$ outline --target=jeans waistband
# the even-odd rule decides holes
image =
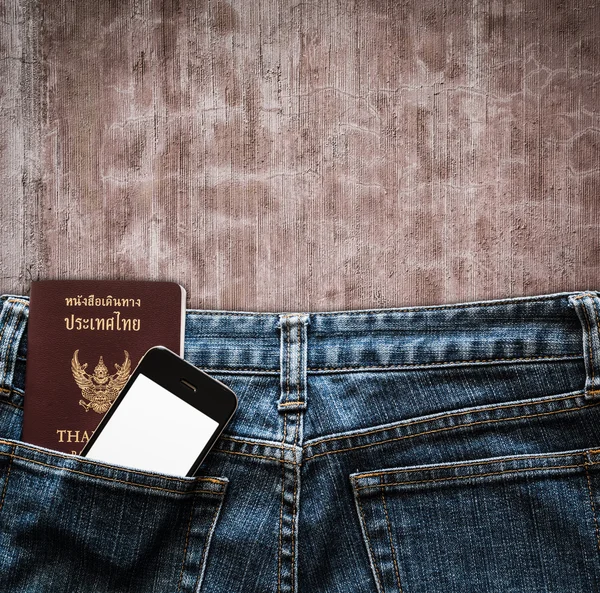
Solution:
[[[186,313],[184,357],[200,368],[222,372],[280,373],[284,345],[296,343],[303,347],[307,373],[327,373],[371,369],[410,368],[441,365],[470,364],[537,359],[557,359],[587,356],[591,382],[600,389],[600,372],[593,372],[600,349],[598,326],[599,293],[594,291],[575,291],[543,295],[426,306],[304,313],[254,312],[188,309]],[[29,300],[27,296],[5,294],[0,297],[2,305],[0,348],[6,360],[13,361],[18,351],[25,357],[26,345],[24,340]],[[11,387],[11,369],[4,368],[1,385]]]

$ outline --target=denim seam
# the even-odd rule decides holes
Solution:
[[[26,393],[22,390],[14,387],[4,387],[0,385],[0,392],[4,393],[8,393],[9,395],[14,391],[21,391],[21,393]]]
[[[583,397],[583,392],[574,394],[560,397],[554,397],[526,402],[522,400],[518,402],[477,409],[470,408],[462,411],[451,412],[437,416],[433,418],[426,418],[407,422],[401,421],[395,424],[370,430],[365,432],[361,432],[349,433],[325,438],[321,440],[315,441],[305,444],[306,447],[313,447],[327,442],[349,438],[361,437],[377,433],[413,425],[436,421],[476,413],[483,413],[503,409],[550,403]]]
[[[21,303],[26,305],[29,306],[30,302],[26,300],[14,298],[10,298],[5,301],[8,303]]]
[[[567,412],[592,407],[599,406],[600,402],[571,408],[563,410],[557,410],[548,412],[495,419],[491,419],[462,424],[455,426],[445,427],[402,436],[357,446],[337,449],[332,450],[305,457],[307,461],[311,459],[325,455],[337,453],[369,447],[381,445],[386,443],[415,437],[425,435],[478,425],[496,423],[505,421],[544,416]]]
[[[278,441],[272,441],[260,442],[255,440],[239,438],[234,437],[226,435],[221,435],[220,438],[226,440],[237,442],[244,444],[266,446],[284,450],[288,449],[292,450],[291,446],[283,445],[282,447],[282,443]]]
[[[311,373],[328,373],[332,371],[364,371],[381,369],[384,370],[399,370],[424,368],[436,366],[452,366],[473,363],[516,362],[522,362],[530,360],[547,360],[551,361],[564,360],[569,360],[581,358],[581,354],[558,354],[556,355],[548,355],[528,357],[516,357],[484,359],[449,360],[399,365],[398,364],[386,365],[373,365],[342,367],[307,367],[307,371]],[[218,373],[236,374],[255,373],[274,375],[280,375],[280,370],[276,368],[252,367],[238,367],[226,368],[206,366],[198,366],[197,368],[213,374]],[[23,394],[23,390],[15,386],[13,390]]]
[[[595,315],[595,324],[597,335],[600,335],[600,314],[598,310],[597,302],[596,298],[591,297],[592,303],[594,307]],[[592,373],[592,385],[594,385],[594,378],[596,363],[595,358],[592,351],[590,362]],[[595,393],[588,390],[588,394]],[[592,338],[590,335],[590,343],[592,343]]]
[[[590,462],[588,457],[588,459],[586,459],[584,464],[589,496],[590,503],[595,526],[595,530],[597,545],[597,549],[600,554],[600,533],[596,511],[593,496],[590,478],[589,469]]]
[[[585,292],[584,293],[577,296],[573,296],[572,299],[573,300],[579,300],[588,297],[592,297],[592,298],[597,295],[595,293]],[[572,293],[575,294],[577,293]]]
[[[593,354],[592,343],[592,337],[591,326],[589,317],[585,303],[582,307],[585,316],[587,328],[587,337],[589,352],[589,364],[591,375],[591,382],[594,386],[594,375],[595,375]]]
[[[1,404],[6,404],[18,409],[22,410],[24,406],[16,404],[7,400],[2,400]]]
[[[284,414],[284,423],[282,441],[282,447],[281,454],[282,458],[281,469],[281,491],[280,506],[279,529],[278,552],[278,582],[277,593],[281,593],[281,571],[282,563],[283,541],[282,531],[283,527],[283,512],[284,500],[285,478],[285,468],[284,451],[283,446],[285,445],[287,433],[287,414]],[[289,362],[290,358],[289,335],[289,330],[286,333],[286,342],[287,346],[286,353],[286,388],[288,397],[289,399]],[[284,316],[283,319],[282,328],[285,326],[289,316]]]
[[[390,545],[390,549],[393,561],[399,593],[403,593],[403,591],[400,580],[399,571],[398,565],[394,548],[392,537],[391,526],[388,512],[384,494],[384,489],[381,489],[381,496],[385,515],[386,519],[386,523]]]
[[[354,474],[355,480],[361,480],[370,477],[380,477],[384,475],[405,473],[409,472],[436,471],[442,469],[448,469],[468,467],[472,466],[523,460],[528,459],[542,459],[560,457],[577,456],[578,452],[567,452],[563,453],[553,453],[546,455],[537,454],[490,459],[474,461],[469,463],[437,464],[432,466],[399,468],[363,473]]]
[[[292,515],[292,530],[291,537],[292,541],[291,562],[291,569],[292,593],[295,591],[295,567],[296,537],[295,531],[296,523],[296,505],[297,481],[297,474],[296,467],[294,467],[294,483],[293,492]],[[300,373],[302,373],[302,357],[303,343],[301,338],[300,323],[297,323],[298,359],[298,368]],[[296,452],[300,421],[300,409],[297,409],[296,413],[294,443],[293,447]],[[300,401],[300,382],[302,375],[300,375],[296,383],[297,391],[297,401]]]
[[[283,543],[282,538],[283,516],[284,495],[285,481],[285,466],[284,451],[282,448],[281,453],[282,456],[281,461],[281,467],[282,471],[281,476],[281,493],[280,506],[279,529],[278,563],[278,584],[277,593],[280,593],[281,589],[281,573],[282,557]],[[283,440],[285,441],[287,430],[286,426],[287,424],[287,413],[284,417]]]
[[[367,522],[358,492],[354,488],[353,494],[356,505],[359,512],[359,521],[361,525],[364,536],[366,536],[367,544],[367,548],[370,564],[375,578],[377,589],[379,593],[384,593],[381,574],[380,573],[378,564],[376,560],[370,536],[368,530]]]
[[[153,490],[185,495],[199,493],[213,494],[222,496],[225,492],[214,490],[204,490],[200,489],[188,492],[184,491],[164,488],[131,481],[122,480],[80,471],[71,468],[51,465],[43,462],[4,452],[0,452],[0,456],[7,456],[24,461],[58,470],[69,472],[97,479],[102,481],[122,483],[134,487],[138,487]]]
[[[355,438],[359,437],[365,434],[372,434],[375,432],[383,432],[387,430],[392,430],[421,423],[433,422],[462,415],[496,410],[506,408],[512,408],[527,405],[536,405],[549,402],[560,401],[581,397],[581,395],[573,395],[556,399],[545,399],[538,402],[532,402],[528,404],[509,404],[476,411],[468,411],[451,413],[431,419],[424,419],[385,428],[376,429],[367,433],[355,433],[348,435],[328,438],[328,440],[334,439]],[[229,454],[246,456],[284,463],[283,457],[260,455],[230,450],[213,448],[213,451]],[[336,449],[323,453],[319,453],[306,457],[307,461],[323,454],[328,454],[348,450],[346,449]],[[260,445],[282,450],[282,455],[285,450],[290,448],[286,446],[282,447],[280,443],[275,443],[267,445],[262,444]],[[256,445],[257,443],[229,437],[223,437],[233,441],[245,444]],[[490,419],[489,422],[494,422],[516,418],[523,418],[529,416],[510,417],[499,419]],[[428,433],[432,431],[423,431],[410,435],[405,435],[399,438],[405,438]],[[573,410],[579,410],[580,407],[574,407],[563,410],[554,411],[548,413],[567,412]],[[316,446],[313,442],[303,446],[303,450]],[[472,424],[463,424],[452,427],[445,428],[460,428],[464,426],[469,426]],[[298,465],[297,462],[289,461],[287,463]],[[381,443],[377,442],[368,445],[375,446]],[[583,407],[588,407],[595,404],[580,406]],[[319,444],[325,441],[319,441],[315,444]],[[379,442],[388,442],[388,439]]]
[[[479,474],[472,474],[464,476],[453,476],[442,478],[438,478],[426,480],[408,481],[394,482],[375,484],[360,486],[355,483],[354,486],[357,491],[376,488],[400,485],[419,484],[433,483],[453,481],[473,478],[493,476],[506,474],[519,473],[529,471],[567,469],[585,467],[585,462],[580,464],[557,466],[546,466],[515,469]]]
[[[347,367],[308,367],[307,370],[312,372],[321,371],[367,370],[370,369],[403,369],[427,367],[432,366],[451,365],[475,363],[512,362],[518,362],[530,360],[559,359],[563,359],[567,360],[581,358],[580,354],[562,354],[558,355],[549,355],[525,357],[492,358],[488,359],[449,360],[399,365],[375,365]]]
[[[178,583],[177,589],[177,593],[181,592],[181,586],[183,578],[185,565],[187,556],[187,552],[189,541],[189,536],[191,528],[192,523],[192,519],[195,506],[196,493],[195,492],[191,502],[190,516],[189,517],[185,541],[181,571]]]
[[[12,335],[8,339],[6,346],[7,353],[11,351],[15,337],[16,337],[22,315],[24,311],[24,308],[19,308],[16,320],[11,320],[8,325],[8,329],[12,331]],[[4,363],[4,366],[0,380],[3,387],[4,387],[4,381],[7,375],[7,369],[9,365],[15,363],[13,356],[6,356]],[[7,326],[4,325],[0,334],[0,343],[4,336],[4,332]]]
[[[14,322],[13,320],[10,320],[4,323],[0,332],[0,345],[4,337],[5,329],[12,329]],[[6,370],[10,357],[7,355],[4,361],[4,366],[0,380],[2,384],[2,387],[4,387],[4,379],[6,375]],[[10,351],[10,339],[7,345],[7,350]],[[9,309],[8,315],[12,316],[13,311]]]
[[[181,483],[181,479],[176,477],[162,476],[158,476],[153,473],[145,472],[138,470],[121,468],[91,460],[86,459],[83,461],[76,460],[79,462],[105,468],[112,470],[125,471],[139,475],[148,476],[153,478],[160,477],[160,479],[178,482]],[[39,454],[38,448],[21,443],[17,444],[1,439],[0,440],[0,445],[7,445],[15,450],[19,448],[30,450]],[[209,476],[200,476],[195,479],[204,482],[211,482],[222,486],[226,486],[228,482]],[[36,463],[40,463],[44,465],[58,469],[70,469],[60,465],[53,465],[25,457],[18,457],[18,458]],[[72,456],[67,455],[57,451],[52,451],[52,456],[59,457],[65,459],[72,459]],[[82,472],[86,475],[103,478],[103,476],[97,476],[93,474]],[[0,455],[5,455],[8,453],[0,452]]]
[[[287,463],[294,465],[300,465],[294,461],[286,461],[283,456],[285,449],[280,449],[282,457],[276,457],[259,455],[230,450],[218,449],[211,449],[214,451],[229,454],[247,456],[255,458],[265,459],[282,463],[282,464]]]
[[[223,498],[219,504],[217,505],[213,519],[210,527],[205,538],[203,550],[200,562],[198,574],[193,587],[193,592],[195,592],[197,587],[203,576],[205,568],[204,564],[207,551],[210,545],[210,541],[214,532],[216,522],[221,510],[223,502]]]
[[[9,458],[8,468],[2,493],[2,497],[0,501],[0,511],[1,511],[3,507],[6,494],[8,487],[9,480],[11,468],[12,468],[13,457],[12,453],[11,455],[10,453]]]

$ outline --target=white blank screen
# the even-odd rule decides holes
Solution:
[[[146,376],[139,374],[124,398],[115,409],[111,417],[97,437],[86,456],[95,460],[145,470],[180,476],[185,476],[204,447],[219,426],[217,422],[173,394]]]

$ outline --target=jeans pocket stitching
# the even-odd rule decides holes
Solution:
[[[598,552],[600,553],[600,530],[595,506],[593,496],[591,482],[589,471],[589,466],[595,464],[586,459],[584,463],[586,478],[588,489],[591,508],[594,521]]]
[[[372,572],[375,578],[377,589],[379,593],[383,593],[382,577],[380,573],[380,569],[375,557],[375,555],[372,543],[368,530],[367,522],[362,505],[361,501],[352,478],[350,479],[353,486],[353,494],[355,503],[359,516],[359,522],[363,536],[367,543],[367,551]]]
[[[210,527],[207,532],[204,544],[197,577],[194,584],[193,591],[196,591],[203,579],[207,560],[207,552],[209,548],[218,518],[220,515],[224,501],[223,497],[216,506],[216,510]]]
[[[11,470],[14,457],[12,453],[8,455],[9,457],[8,467],[4,483],[2,492],[2,496],[0,500],[0,511],[2,510],[4,503],[9,481],[10,475]]]

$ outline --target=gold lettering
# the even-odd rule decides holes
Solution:
[[[66,442],[71,443],[85,443],[89,441],[94,432],[95,431],[60,429],[55,430],[59,436],[58,441],[60,443]]]

